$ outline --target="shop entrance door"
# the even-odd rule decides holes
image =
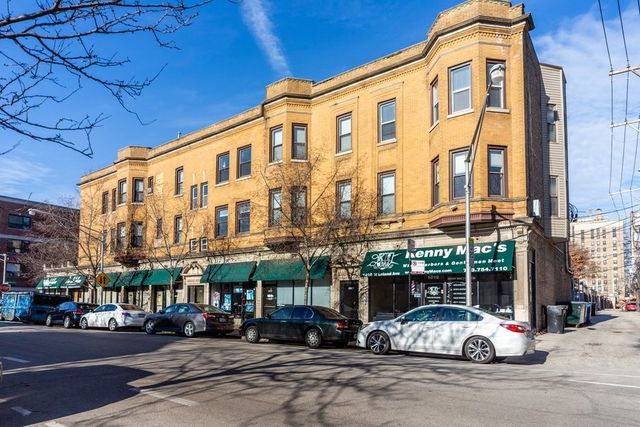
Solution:
[[[273,284],[273,285],[263,285],[263,316],[266,316],[276,310],[277,306],[277,285]]]
[[[340,313],[349,318],[359,318],[359,285],[358,281],[340,281]]]

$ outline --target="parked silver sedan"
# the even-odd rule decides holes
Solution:
[[[160,331],[170,331],[182,334],[187,337],[192,337],[198,333],[210,333],[214,335],[221,335],[230,333],[234,331],[234,316],[216,307],[206,304],[184,303],[180,303],[171,305],[153,314],[148,315],[145,319],[144,324],[144,329],[147,334],[153,334]]]

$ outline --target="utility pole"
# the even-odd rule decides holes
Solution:
[[[7,254],[5,253],[1,254],[0,253],[0,257],[2,257],[3,261],[3,269],[2,280],[2,284],[5,284],[6,282],[7,261]]]

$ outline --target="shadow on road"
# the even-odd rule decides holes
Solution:
[[[5,376],[0,386],[0,398],[3,402],[0,406],[0,424],[4,427],[14,427],[43,422],[85,412],[127,399],[135,395],[136,391],[131,391],[128,383],[147,377],[150,373],[143,370],[121,366],[105,365],[94,365],[89,367],[77,367],[18,373]],[[32,412],[26,416],[19,413],[20,409]]]

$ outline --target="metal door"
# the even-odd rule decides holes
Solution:
[[[340,281],[340,313],[349,318],[359,318],[359,281]]]

